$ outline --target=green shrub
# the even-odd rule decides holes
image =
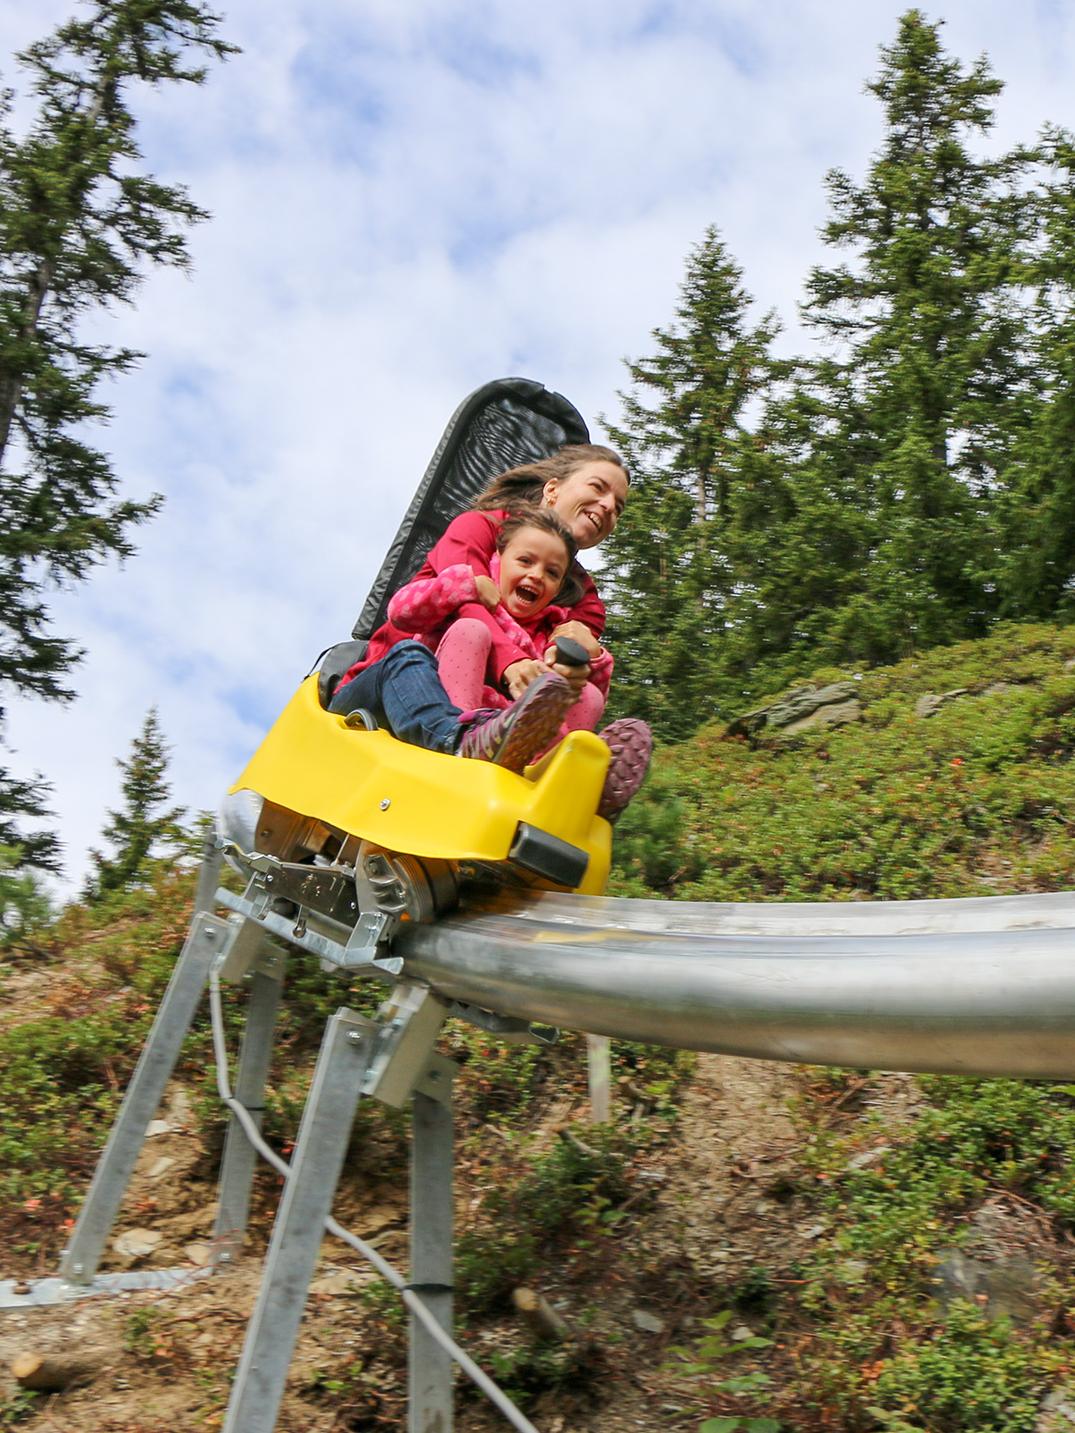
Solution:
[[[587,1386],[599,1371],[591,1362],[591,1352],[579,1344],[571,1342],[559,1344],[536,1340],[519,1340],[507,1348],[501,1348],[490,1355],[490,1372],[503,1391],[523,1411],[530,1409],[540,1395],[561,1390],[577,1390]]]
[[[806,1406],[838,1414],[847,1428],[874,1427],[878,1418],[891,1433],[1016,1433],[1036,1427],[1032,1416],[1049,1366],[1063,1361],[1065,1344],[1045,1331],[1051,1299],[1064,1296],[1062,1286],[1043,1298],[1042,1326],[1017,1338],[1005,1323],[992,1323],[974,1306],[956,1306],[939,1326],[933,1285],[940,1251],[959,1243],[968,1230],[968,1217],[985,1194],[1002,1191],[1065,1222],[1071,1220],[1075,1163],[1075,1108],[1067,1088],[1026,1081],[922,1077],[918,1084],[927,1101],[904,1126],[894,1129],[886,1117],[866,1115],[842,1135],[822,1126],[815,1130],[808,1162],[819,1180],[817,1196],[828,1226],[805,1265],[798,1307],[812,1319],[813,1332],[802,1363]],[[873,1158],[857,1167],[852,1161],[865,1153]]]
[[[840,1141],[818,1140],[811,1160],[826,1185],[822,1200],[839,1226],[831,1247],[838,1255],[868,1255],[875,1277],[905,1277],[913,1270],[928,1271],[944,1219],[967,1208],[989,1188],[1002,1188],[1034,1201],[1067,1221],[1075,1215],[1075,1108],[1061,1089],[1029,1081],[926,1077],[920,1083],[930,1100],[902,1135],[893,1135],[881,1120],[865,1122],[855,1133],[855,1144],[864,1147],[883,1140],[882,1157],[865,1168],[848,1167],[847,1158],[853,1151]]]
[[[869,1410],[889,1429],[895,1426],[889,1414],[907,1420],[903,1427],[928,1433],[1032,1433],[1037,1425],[1039,1404],[1046,1374],[1031,1350],[1017,1339],[1005,1321],[992,1322],[970,1304],[956,1303],[951,1307],[946,1322],[933,1337],[902,1349],[885,1364],[874,1385],[874,1401]]]
[[[17,1389],[0,1401],[0,1433],[6,1433],[34,1417],[40,1406],[44,1396],[27,1390]]]
[[[720,725],[704,729],[688,742],[658,752],[651,778],[622,819],[616,835],[616,889],[624,895],[656,894],[711,901],[890,899],[958,896],[1075,886],[1075,831],[1068,822],[1075,792],[1075,674],[1062,670],[1075,642],[1073,629],[1008,627],[979,643],[964,643],[861,676],[864,720],[838,729],[807,731],[786,746],[754,746],[741,739],[727,740]],[[967,689],[926,721],[914,713],[918,696]]]
[[[523,1177],[493,1184],[482,1198],[480,1227],[463,1235],[456,1247],[456,1281],[470,1317],[486,1313],[503,1304],[511,1291],[533,1273],[547,1247],[601,1223],[608,1227],[617,1202],[622,1202],[627,1191],[622,1155],[613,1149],[610,1133],[588,1129],[587,1138],[601,1144],[589,1155],[562,1141],[532,1162]]]
[[[725,1333],[733,1311],[727,1309],[701,1321],[706,1333],[689,1346],[674,1346],[670,1351],[675,1358],[668,1368],[673,1377],[684,1384],[696,1412],[712,1406],[727,1410],[732,1403],[739,1411],[723,1411],[705,1419],[697,1433],[780,1433],[780,1421],[758,1413],[757,1404],[766,1400],[772,1380],[763,1370],[740,1367],[745,1355],[771,1347],[771,1340],[753,1335],[735,1341]]]
[[[455,1101],[470,1122],[488,1122],[508,1126],[522,1122],[549,1073],[565,1063],[566,1051],[532,1043],[508,1044],[485,1032],[461,1021],[453,1021],[448,1025],[445,1052],[459,1063],[455,1089]],[[577,1044],[569,1037],[570,1060],[577,1060]]]
[[[659,766],[652,771],[645,789],[645,799],[634,800],[617,822],[613,852],[618,889],[627,894],[632,886],[670,893],[680,884],[697,879],[702,869],[700,856],[691,837],[691,824],[687,819],[690,806],[688,798],[681,790],[673,772]]]

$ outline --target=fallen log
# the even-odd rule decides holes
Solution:
[[[559,1342],[570,1341],[573,1337],[572,1330],[566,1321],[548,1302],[540,1293],[527,1287],[516,1287],[512,1296],[513,1305],[523,1321],[538,1338]]]
[[[17,1354],[9,1366],[11,1374],[22,1388],[36,1392],[61,1392],[71,1387],[90,1382],[106,1365],[112,1356],[109,1350],[102,1348],[83,1348],[71,1351],[59,1349],[46,1352],[27,1351]]]

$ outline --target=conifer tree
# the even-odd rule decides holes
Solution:
[[[26,829],[22,824],[23,819],[28,818],[33,821],[47,814],[43,806],[50,794],[50,787],[39,777],[31,780],[14,777],[8,770],[0,766],[0,845],[18,853],[19,864],[54,871],[58,870],[61,844],[55,832],[41,829]]]
[[[182,190],[140,172],[130,95],[136,84],[201,83],[205,72],[194,61],[201,56],[224,57],[232,48],[216,36],[219,19],[197,0],[93,0],[85,17],[71,20],[18,57],[39,100],[36,117],[21,140],[10,129],[11,93],[0,94],[0,691],[7,688],[55,699],[72,695],[66,679],[79,654],[73,642],[50,629],[46,595],[51,584],[85,580],[95,563],[132,552],[131,530],[157,510],[159,499],[121,500],[109,458],[86,442],[86,422],[107,418],[108,409],[98,396],[100,379],[127,371],[140,354],[85,341],[79,324],[90,312],[131,300],[146,264],[186,265],[183,228],[204,215]],[[40,797],[28,801],[0,771],[0,812],[40,812]],[[49,859],[39,839],[36,853]]]
[[[999,588],[1001,613],[1006,617],[1057,617],[1068,622],[1075,619],[1075,135],[1053,127],[1044,134],[1040,152],[1048,168],[1040,197],[1042,239],[1028,272],[1036,293],[1034,336],[1036,384],[1025,433],[1019,443],[997,505],[996,546],[1000,556]]]
[[[0,842],[0,951],[24,951],[29,948],[33,931],[48,922],[53,914],[52,903],[38,876],[26,868],[24,852],[19,848],[5,846]]]
[[[143,875],[148,862],[182,839],[179,823],[185,811],[180,807],[168,807],[170,789],[166,779],[169,752],[159,726],[156,710],[150,708],[138,737],[134,739],[128,760],[117,759],[116,763],[123,775],[121,786],[123,805],[120,811],[110,811],[102,835],[112,846],[111,855],[92,850],[90,854],[93,869],[83,892],[84,899],[91,901],[128,886]]]
[[[867,87],[885,107],[884,140],[861,185],[837,170],[827,178],[833,214],[823,233],[831,245],[852,251],[850,261],[812,271],[804,314],[834,351],[828,366],[827,422],[809,459],[808,487],[841,488],[825,470],[855,454],[857,476],[850,499],[865,520],[854,561],[859,576],[826,617],[806,603],[823,656],[875,660],[981,632],[993,616],[996,561],[988,508],[1027,422],[1034,378],[1023,284],[1036,213],[1024,186],[1032,153],[1023,149],[997,158],[974,157],[968,145],[993,125],[993,103],[1001,88],[983,57],[966,70],[942,50],[938,25],[914,9],[902,16],[895,44],[882,50],[881,72]],[[818,528],[809,550],[820,554],[830,543],[826,530]]]
[[[790,382],[774,392],[759,422],[739,480],[739,519],[733,532],[736,586],[728,606],[713,686],[724,715],[730,715],[760,695],[777,691],[818,664],[816,654],[825,642],[832,615],[857,589],[869,531],[868,517],[857,506],[859,470],[873,458],[863,446],[846,443],[826,449],[826,433],[848,418],[852,397],[830,372],[823,383],[811,382],[806,365],[797,365]]]
[[[716,710],[716,675],[728,605],[736,583],[736,564],[744,520],[738,485],[753,445],[745,422],[750,405],[767,391],[780,369],[768,351],[777,327],[771,314],[752,325],[748,316],[751,299],[742,286],[742,274],[713,227],[689,257],[674,324],[654,330],[655,353],[626,365],[633,387],[621,395],[622,419],[608,430],[631,471],[631,496],[624,516],[606,547],[612,608],[610,634],[617,660],[615,696],[618,707],[648,719],[667,737],[685,736]]]

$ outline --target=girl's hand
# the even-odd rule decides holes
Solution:
[[[501,602],[500,594],[496,584],[488,575],[474,573],[474,577],[478,601],[490,612],[494,612]]]
[[[521,696],[534,680],[551,670],[547,663],[529,659],[522,659],[511,664],[505,669],[502,679],[507,688],[508,693],[513,700]]]
[[[585,624],[574,620],[565,623],[554,629],[551,635],[553,640],[559,636],[568,637],[579,643],[587,652],[592,661],[600,655],[601,647],[591,631]]]

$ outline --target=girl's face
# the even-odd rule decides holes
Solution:
[[[571,531],[580,549],[594,547],[611,533],[623,511],[627,499],[628,483],[626,473],[615,463],[599,459],[584,463],[563,479],[551,479],[544,485],[542,504],[553,508]]]
[[[523,527],[514,533],[500,555],[499,589],[502,601],[510,614],[516,618],[530,618],[544,610],[560,591],[568,571],[568,553],[564,542],[554,534],[532,527]]]

